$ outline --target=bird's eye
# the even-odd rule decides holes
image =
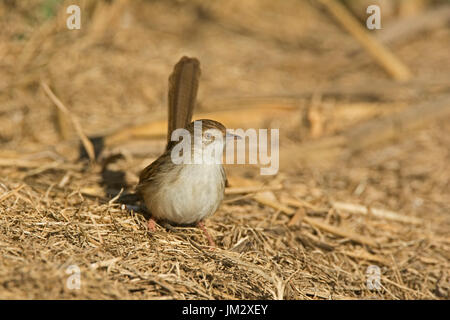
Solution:
[[[211,133],[207,132],[206,134],[205,132],[205,138],[208,140],[210,140],[212,137]]]

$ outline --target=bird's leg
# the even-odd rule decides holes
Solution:
[[[150,217],[147,224],[148,228],[151,232],[155,232],[156,230],[156,223],[155,219],[152,218],[154,217]]]
[[[197,223],[197,225],[204,233],[208,240],[209,244],[211,248],[212,251],[216,246],[214,241],[210,234],[208,232],[202,220]]]

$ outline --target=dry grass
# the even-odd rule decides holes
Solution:
[[[302,1],[249,1],[204,5],[200,2],[94,1],[81,1],[84,19],[81,31],[65,30],[65,4],[56,7],[56,17],[45,20],[41,14],[43,1],[7,1],[0,3],[0,74],[0,298],[59,299],[366,299],[449,299],[450,217],[450,127],[448,119],[442,119],[357,153],[308,154],[308,162],[296,146],[335,136],[367,120],[404,110],[411,105],[449,91],[448,73],[449,29],[437,29],[414,37],[409,43],[391,47],[421,81],[410,87],[398,87],[362,53],[353,61],[348,50],[355,50],[353,40],[316,7]],[[51,101],[39,84],[48,83],[88,136],[98,136],[165,117],[168,76],[174,63],[184,54],[198,57],[202,64],[198,112],[213,112],[221,106],[240,108],[250,99],[280,104],[287,98],[300,112],[264,123],[265,127],[281,128],[281,150],[292,150],[282,156],[281,171],[274,177],[261,177],[253,166],[228,166],[231,188],[220,210],[205,223],[218,244],[216,250],[208,250],[203,232],[196,228],[157,226],[157,233],[148,233],[145,216],[113,199],[123,187],[125,193],[132,191],[140,170],[161,152],[165,138],[151,142],[126,141],[105,150],[96,164],[79,158],[79,137],[67,118]],[[381,291],[369,291],[366,285],[366,268],[372,264],[381,267]],[[81,269],[81,289],[72,291],[66,287],[66,267],[75,264]]]

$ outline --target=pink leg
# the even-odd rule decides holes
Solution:
[[[148,221],[148,225],[147,223],[149,229],[151,232],[155,232],[156,230],[156,223],[154,219],[152,218],[151,217]]]
[[[213,239],[209,233],[208,232],[203,222],[201,220],[197,225],[204,233],[208,240],[210,247],[211,250],[215,250],[213,249],[217,246],[216,245]]]

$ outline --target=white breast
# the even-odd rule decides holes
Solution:
[[[197,222],[214,213],[218,208],[223,198],[224,190],[224,176],[222,164],[200,165],[190,164],[192,165],[183,165],[178,177],[170,183],[158,187],[154,186],[150,186],[146,188],[145,193],[146,205],[154,218],[166,220],[179,224],[191,224]]]

